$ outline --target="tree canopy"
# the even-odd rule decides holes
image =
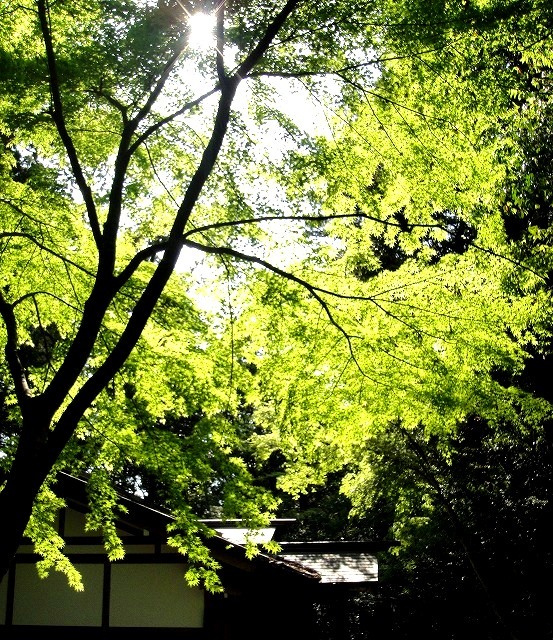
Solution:
[[[443,491],[461,481],[454,473],[438,483],[420,458],[431,453],[442,474],[459,458],[469,431],[541,440],[550,438],[551,399],[531,371],[549,364],[551,337],[551,86],[553,13],[547,2],[343,2],[339,0],[229,3],[95,0],[79,7],[43,0],[6,3],[0,11],[0,148],[1,334],[6,356],[1,368],[2,570],[4,574],[24,532],[44,558],[39,568],[63,570],[77,589],[81,579],[64,557],[52,524],[59,503],[52,488],[58,470],[88,474],[92,512],[89,526],[103,531],[110,559],[122,554],[112,521],[118,512],[116,487],[125,487],[154,498],[177,517],[172,541],[193,563],[187,579],[217,590],[216,566],[201,543],[199,517],[213,511],[259,526],[288,503],[334,479],[358,513],[379,519],[372,530],[400,540],[407,554],[416,552],[412,523],[463,515],[471,499],[444,498]],[[293,90],[316,101],[330,133],[303,130],[290,103]],[[190,47],[190,16],[200,9],[216,15],[215,33],[209,49]],[[480,560],[475,574],[487,590]]]
[[[2,99],[0,115],[2,143],[2,289],[0,309],[5,350],[4,403],[6,419],[2,434],[3,481],[0,504],[6,526],[2,529],[2,576],[25,530],[44,557],[41,567],[69,570],[50,524],[58,504],[49,488],[60,468],[90,473],[95,512],[90,525],[102,525],[110,558],[122,553],[111,523],[117,508],[112,480],[129,465],[152,473],[170,486],[165,499],[179,522],[174,542],[195,562],[213,567],[197,537],[200,527],[191,508],[191,496],[224,481],[220,499],[225,516],[239,515],[253,526],[265,521],[274,510],[275,500],[255,485],[244,462],[234,453],[239,435],[242,378],[252,375],[236,361],[226,327],[198,311],[190,301],[191,279],[177,266],[183,247],[219,255],[219,262],[233,279],[233,259],[246,260],[231,243],[259,243],[254,208],[245,186],[265,177],[269,160],[255,145],[255,131],[276,113],[261,79],[266,76],[308,73],[338,69],[350,50],[369,46],[369,41],[351,21],[347,3],[323,2],[315,11],[302,1],[217,5],[207,3],[97,1],[78,8],[42,0],[2,5]],[[191,14],[202,9],[216,14],[215,43],[207,50],[193,50],[188,44]],[[240,84],[248,82],[256,100],[253,112],[231,108]],[[70,572],[71,582],[79,587],[79,576]],[[322,28],[310,28],[313,18]]]
[[[390,581],[379,604],[388,607],[381,637],[409,637],[415,627],[427,637],[465,638],[472,635],[505,638],[546,637],[553,625],[543,585],[552,560],[542,541],[550,532],[551,452],[551,392],[547,382],[551,366],[550,140],[551,78],[551,8],[540,3],[466,5],[466,13],[426,5],[400,8],[404,21],[386,42],[380,78],[366,91],[355,118],[344,120],[342,137],[323,145],[318,155],[296,154],[293,159],[300,175],[308,174],[313,202],[324,202],[324,211],[357,212],[359,219],[330,222],[329,233],[341,240],[340,251],[330,257],[321,254],[322,268],[337,279],[349,271],[360,281],[371,312],[346,318],[366,340],[354,340],[349,367],[328,367],[333,408],[305,405],[322,433],[315,441],[329,440],[331,469],[346,465],[342,490],[354,503],[354,514],[370,519],[366,531],[385,531],[401,543],[386,556],[384,579]],[[307,444],[304,457],[319,467],[325,455]],[[305,396],[316,397],[314,384]]]

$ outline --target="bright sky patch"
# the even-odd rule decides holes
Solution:
[[[189,17],[188,21],[190,29],[189,38],[189,45],[192,49],[199,50],[205,50],[212,46],[213,46],[215,37],[215,15],[198,12]]]

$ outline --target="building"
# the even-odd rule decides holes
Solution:
[[[82,574],[85,588],[81,593],[68,588],[66,577],[53,571],[47,579],[38,578],[35,564],[37,560],[31,544],[22,544],[10,572],[0,586],[0,634],[2,638],[32,640],[48,633],[59,640],[105,640],[132,636],[137,639],[229,640],[274,639],[286,636],[311,638],[315,603],[332,602],[338,612],[341,599],[354,590],[374,589],[378,581],[377,551],[386,547],[364,542],[284,542],[279,540],[290,520],[275,520],[259,534],[279,541],[282,550],[277,554],[260,553],[249,560],[245,554],[244,533],[239,522],[204,521],[218,533],[206,542],[221,566],[220,575],[225,590],[223,594],[211,594],[198,587],[189,587],[185,581],[186,559],[167,544],[166,526],[172,521],[171,515],[151,508],[131,498],[120,497],[129,513],[118,524],[118,531],[124,543],[126,558],[116,562],[108,562],[100,537],[84,530],[85,515],[87,508],[86,481],[61,473],[57,486],[58,494],[66,499],[66,507],[59,515],[59,531],[66,543],[65,552]]]

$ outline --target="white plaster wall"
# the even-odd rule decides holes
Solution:
[[[184,564],[129,564],[111,565],[110,626],[149,627],[186,627],[199,628],[203,627],[204,596],[203,591],[198,588],[192,588],[187,585],[184,578],[186,568]]]
[[[75,565],[82,575],[85,587],[84,591],[78,592],[68,586],[66,577],[53,570],[47,579],[39,579],[35,564],[18,564],[16,568],[15,589],[15,599],[13,617],[13,625],[56,625],[101,626],[103,574],[103,566],[90,564]]]

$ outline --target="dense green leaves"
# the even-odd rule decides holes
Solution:
[[[382,637],[410,637],[416,628],[425,637],[535,638],[548,633],[552,625],[540,571],[550,568],[551,556],[539,541],[549,534],[551,393],[543,383],[550,366],[551,295],[549,162],[551,62],[551,13],[542,3],[470,7],[470,21],[434,3],[405,7],[393,2],[404,27],[397,41],[391,29],[381,43],[383,76],[366,93],[355,120],[346,120],[339,142],[326,143],[320,153],[295,155],[296,181],[289,183],[289,194],[298,196],[303,180],[312,186],[310,197],[323,202],[320,212],[356,215],[351,221],[335,220],[325,225],[325,242],[309,268],[324,274],[325,288],[364,296],[362,306],[326,295],[344,333],[336,332],[337,342],[349,341],[351,361],[319,336],[317,370],[330,372],[318,387],[297,377],[289,402],[332,451],[330,463],[306,444],[297,459],[288,461],[291,478],[280,485],[301,492],[302,462],[335,472],[338,459],[349,471],[342,488],[360,515],[380,524],[388,517],[388,535],[402,542],[384,562],[386,586],[379,606],[392,608]],[[310,469],[304,477],[322,482]],[[309,409],[302,413],[302,390]]]
[[[90,475],[91,527],[103,530],[108,555],[114,560],[122,554],[113,523],[118,511],[116,487],[140,493],[175,513],[174,544],[195,563],[188,580],[217,590],[216,568],[202,543],[197,516],[215,513],[259,526],[278,510],[308,504],[312,490],[345,477],[341,506],[350,499],[371,532],[401,539],[398,557],[416,569],[418,545],[451,533],[444,524],[451,509],[474,530],[474,512],[488,496],[498,519],[477,530],[489,547],[508,500],[532,501],[517,484],[511,496],[499,471],[486,493],[477,486],[463,497],[459,488],[479,464],[493,470],[496,450],[513,469],[529,440],[546,442],[542,427],[551,419],[551,399],[530,372],[537,362],[548,362],[551,340],[551,47],[551,9],[546,2],[272,2],[231,2],[221,6],[217,50],[190,48],[188,14],[216,3],[95,0],[83,6],[27,0],[0,9],[0,335],[6,355],[0,390],[3,487],[0,506],[9,524],[0,541],[6,566],[27,524],[48,569],[61,569],[78,585],[49,526],[58,501],[48,489],[57,469]],[[281,95],[284,79],[318,102],[333,135],[303,130],[297,114]],[[455,548],[455,576],[464,577],[467,556]],[[484,461],[468,443],[472,429],[481,436]],[[529,518],[541,521],[546,481]],[[420,457],[433,455],[430,477]],[[548,460],[545,444],[538,460]]]
[[[180,251],[200,250],[215,257],[211,264],[232,292],[245,282],[239,264],[262,264],[264,243],[274,250],[273,233],[256,223],[259,216],[283,217],[278,198],[259,197],[258,181],[274,182],[275,165],[269,149],[261,154],[259,142],[266,144],[268,117],[290,132],[294,148],[305,141],[289,118],[276,112],[263,76],[317,75],[342,68],[353,51],[369,48],[372,38],[359,27],[365,6],[329,0],[315,8],[302,1],[228,4],[95,0],[83,6],[32,0],[4,4],[0,13],[0,96],[1,337],[7,360],[3,370],[2,487],[0,506],[7,524],[2,531],[2,576],[27,526],[48,568],[67,570],[73,585],[78,583],[59,553],[59,541],[51,535],[49,515],[57,504],[49,488],[58,470],[65,469],[90,476],[92,514],[89,525],[104,532],[108,556],[118,558],[121,552],[113,523],[118,511],[114,483],[151,493],[178,517],[177,545],[197,562],[206,561],[206,551],[198,537],[197,515],[214,508],[223,516],[243,517],[251,526],[267,521],[277,502],[251,476],[256,451],[248,432],[263,429],[250,417],[260,398],[252,378],[254,359],[239,357],[235,346],[244,338],[234,332],[238,311],[227,306],[222,316],[199,308],[196,282],[185,275]],[[219,14],[218,45],[202,52],[189,46],[189,14],[206,8]],[[245,107],[231,108],[239,84],[249,82],[258,108],[252,118]],[[210,589],[216,584],[209,561],[203,578]],[[225,288],[208,283],[210,295]],[[278,308],[281,299],[276,294],[270,303]],[[244,106],[253,94],[239,96]],[[239,304],[248,306],[249,291]]]

